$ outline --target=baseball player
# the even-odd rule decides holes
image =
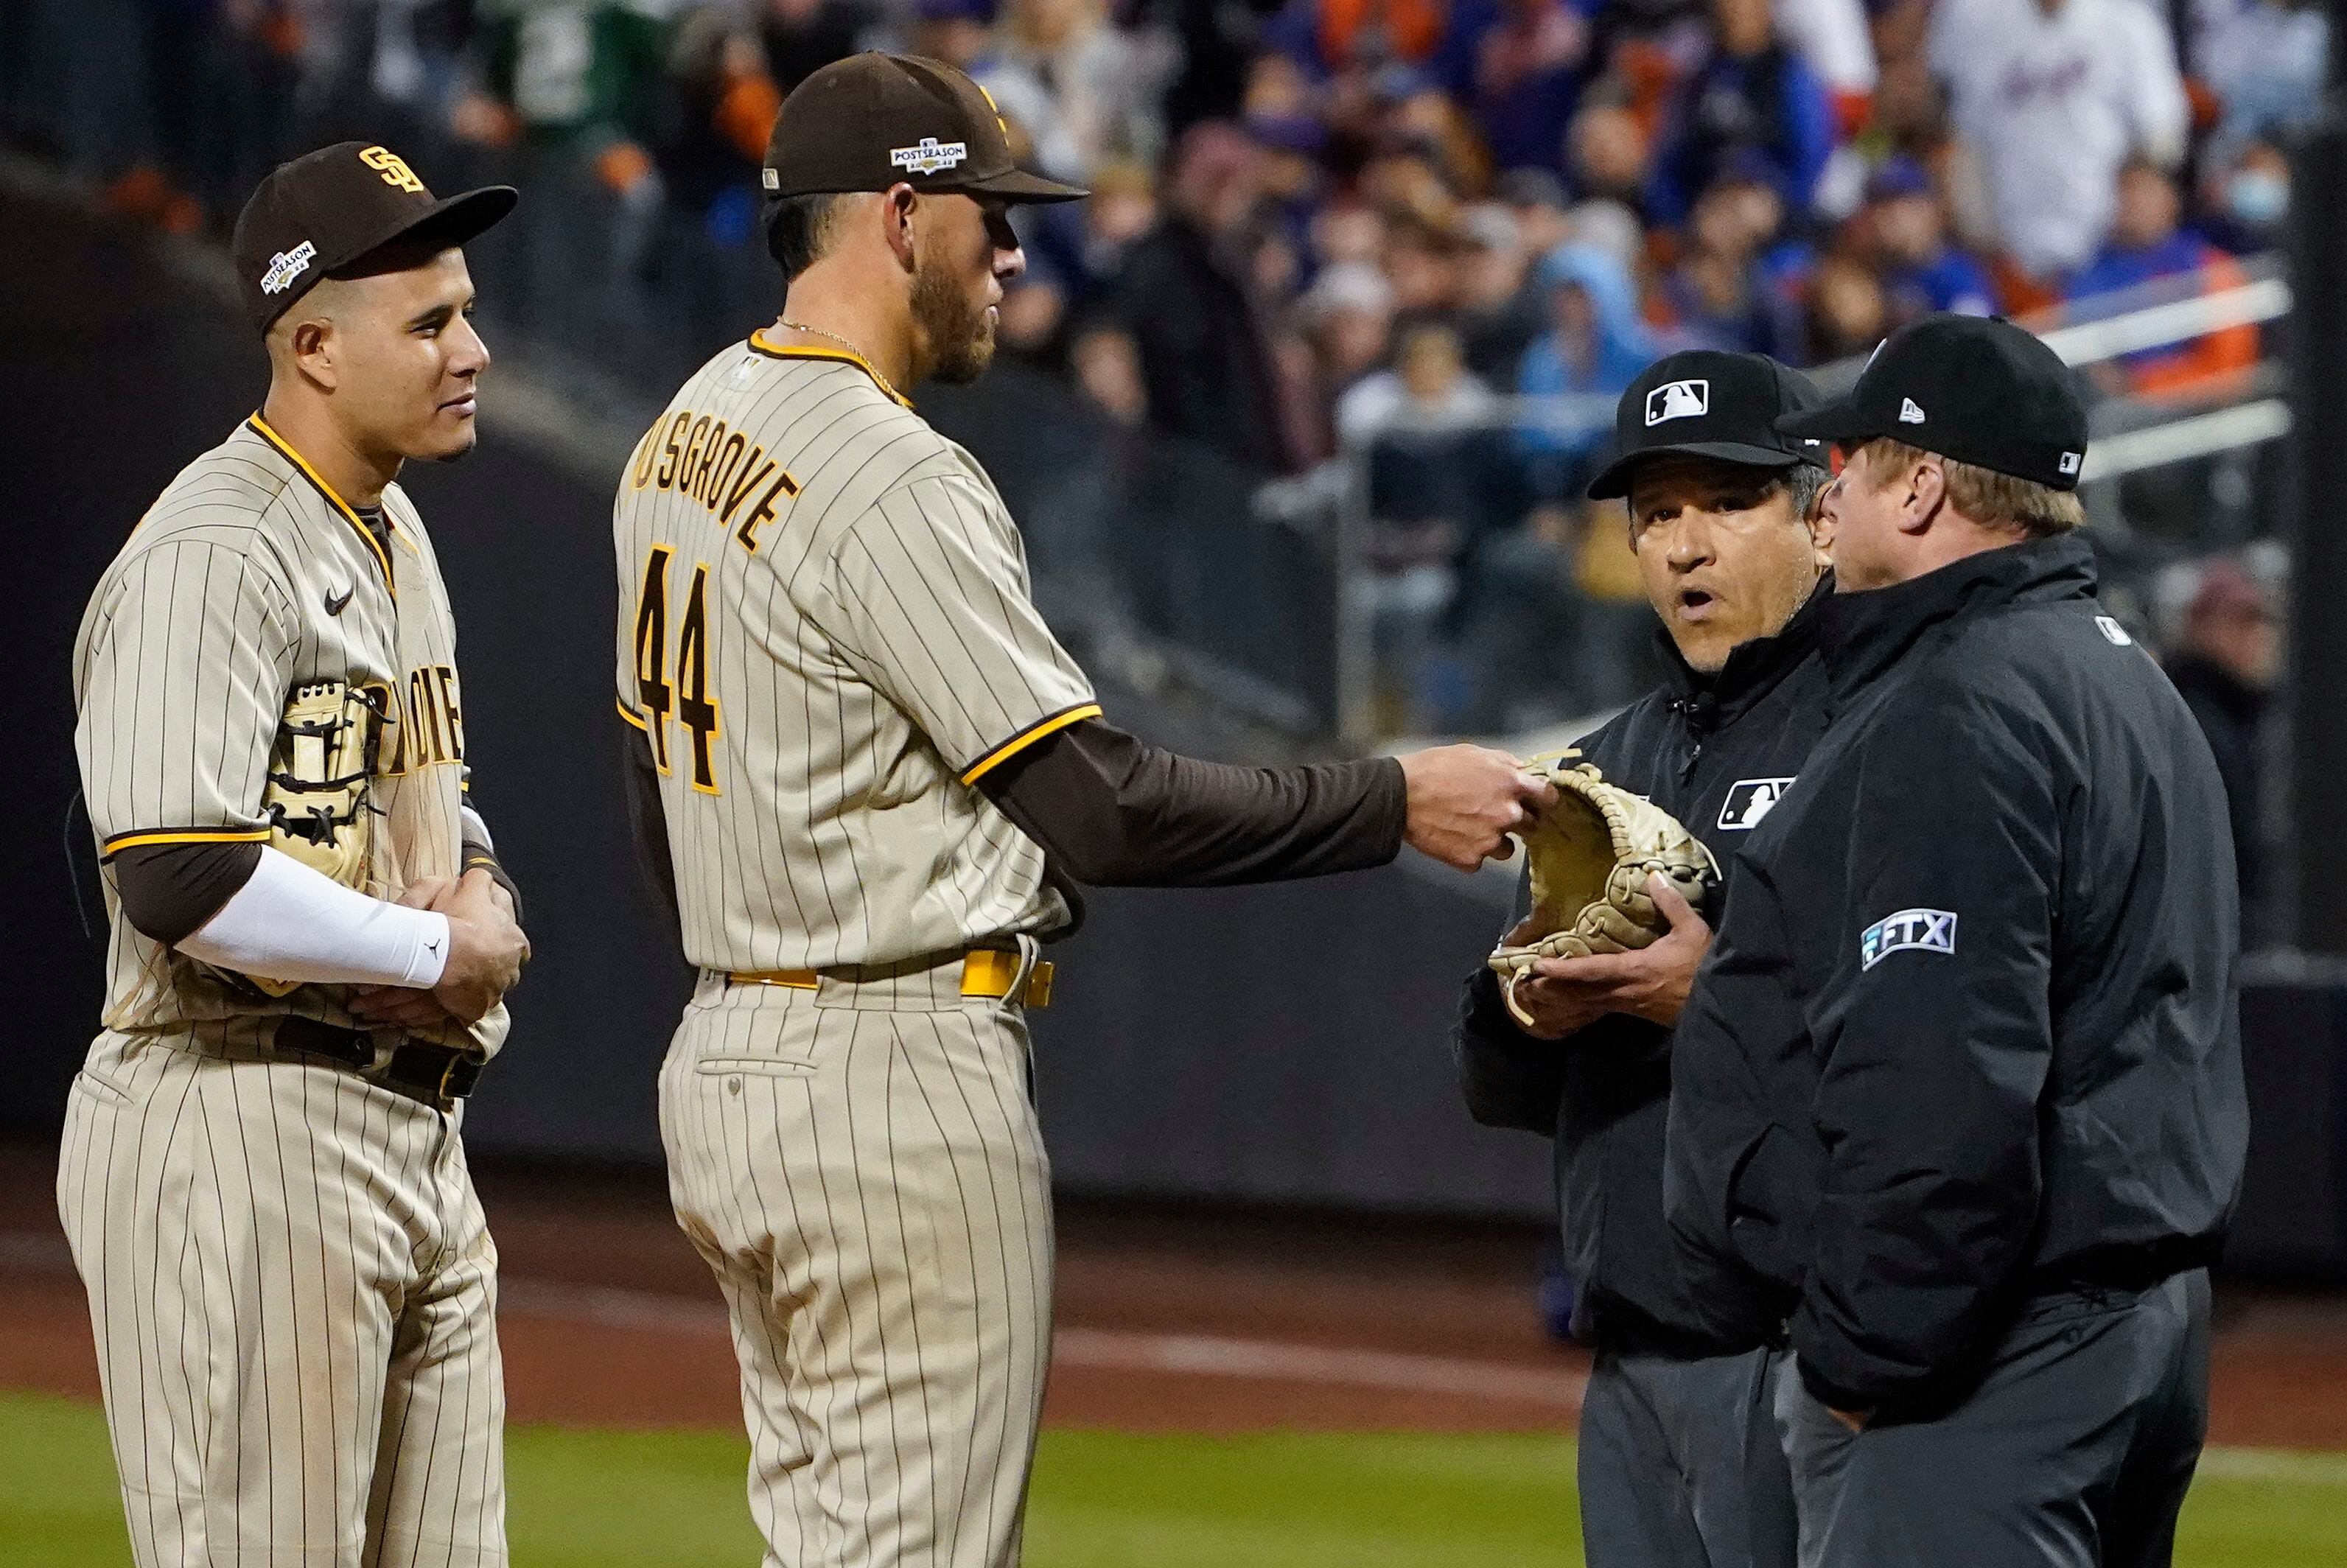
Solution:
[[[1216,766],[1163,752],[1115,729],[1030,602],[1021,539],[985,471],[915,413],[907,393],[926,376],[968,382],[988,364],[1002,284],[1024,265],[1006,209],[1083,193],[1015,169],[1005,128],[979,87],[944,64],[867,53],[815,72],[784,103],[764,164],[768,244],[789,282],[782,319],[722,352],[689,380],[634,453],[615,500],[620,710],[628,724],[639,825],[702,979],[661,1070],[661,1117],[676,1212],[729,1302],[753,1453],[749,1499],[774,1564],[991,1566],[1015,1563],[1048,1351],[1053,1251],[1047,1165],[1030,1095],[1026,1009],[1045,1004],[1052,978],[1039,942],[1073,927],[1080,882],[1202,885],[1303,876],[1383,863],[1406,841],[1462,868],[1477,866],[1550,790],[1502,754],[1470,747],[1286,771]]]
[[[1780,421],[1785,433],[1841,444],[1849,459],[1824,507],[1834,528],[1838,586],[1818,629],[1836,717],[1793,789],[1747,839],[1709,958],[1681,1015],[1667,1131],[1666,1210],[1700,1301],[1722,1321],[1786,1325],[1798,1374],[1780,1379],[1778,1411],[1795,1486],[1804,1568],[2151,1568],[2167,1563],[2208,1419],[2209,1278],[2240,1184],[2247,1132],[2237,1015],[2238,908],[2227,803],[2209,750],[2182,698],[2099,603],[2077,497],[2088,422],[2067,370],[2046,345],[2004,321],[1937,314],[1893,333],[1842,400]]]
[[[510,210],[515,193],[497,187],[436,201],[403,159],[354,141],[296,159],[264,179],[237,222],[232,256],[272,368],[265,406],[176,477],[134,530],[92,595],[76,646],[77,746],[113,927],[104,1026],[71,1090],[57,1189],[63,1222],[90,1302],[101,1379],[136,1562],[145,1568],[202,1564],[504,1564],[501,1372],[494,1322],[496,1259],[457,1136],[463,1099],[507,1032],[501,999],[528,952],[485,826],[465,801],[465,727],[452,617],[429,536],[394,478],[406,458],[456,459],[474,445],[476,384],[489,357],[466,319],[474,293],[459,246]]]
[[[1673,929],[1653,946],[1625,953],[1544,959],[1504,989],[1481,965],[1468,983],[1455,1039],[1462,1087],[1477,1120],[1552,1136],[1567,1260],[1576,1286],[1573,1333],[1597,1352],[1579,1424],[1579,1492],[1585,1559],[1594,1568],[1789,1568],[1796,1545],[1792,1491],[1773,1421],[1773,1394],[1785,1357],[1775,1335],[1714,1333],[1680,1276],[1663,1212],[1664,1128],[1675,1060],[1685,1050],[1674,1030],[1711,933],[1701,917],[1658,876],[1651,884]],[[1821,401],[1809,379],[1760,355],[1696,350],[1658,360],[1633,383],[1618,405],[1615,460],[1591,483],[1592,497],[1628,499],[1631,541],[1656,617],[1664,684],[1579,744],[1607,779],[1671,812],[1711,849],[1729,887],[1738,873],[1734,850],[1792,788],[1828,718],[1816,624],[1831,591],[1820,497],[1828,481],[1822,445],[1778,436],[1774,421]]]

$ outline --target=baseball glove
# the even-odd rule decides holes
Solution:
[[[271,830],[270,845],[344,886],[364,890],[370,882],[372,840],[369,794],[383,717],[376,692],[329,680],[301,684],[291,692],[272,755],[261,806]],[[296,984],[250,975],[247,979],[272,996],[284,996]]]
[[[1580,753],[1571,750],[1533,759],[1529,769],[1555,786],[1558,799],[1519,834],[1526,847],[1532,912],[1489,958],[1512,1015],[1529,1028],[1533,1021],[1516,1001],[1513,986],[1539,959],[1627,951],[1649,946],[1670,927],[1646,888],[1650,874],[1661,872],[1690,904],[1699,907],[1719,876],[1712,855],[1680,822],[1645,798],[1607,783],[1594,765],[1572,762]]]

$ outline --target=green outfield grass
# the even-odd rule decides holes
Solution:
[[[1542,1437],[1274,1434],[1233,1440],[1060,1430],[1047,1433],[1036,1471],[1027,1561],[1032,1568],[1492,1568],[1503,1563],[1578,1563],[1569,1442]],[[604,1432],[520,1428],[510,1435],[511,1530],[517,1568],[751,1568],[758,1555],[742,1497],[743,1444],[725,1434]],[[128,1562],[102,1421],[93,1408],[40,1396],[0,1395],[0,1568],[112,1565]],[[2180,1562],[2195,1568],[2280,1568],[2347,1560],[2347,1458],[2229,1450],[2212,1454],[2188,1512]]]

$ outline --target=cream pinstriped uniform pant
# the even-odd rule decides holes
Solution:
[[[104,1397],[138,1568],[394,1568],[505,1564],[502,1372],[494,1324],[496,1254],[470,1180],[455,1118],[335,1068],[170,1038],[105,1033],[71,1089],[58,1182],[60,1214],[91,1304]]]
[[[1005,1568],[1018,1562],[1026,1485],[1048,1364],[1053,1254],[1048,1168],[1028,1087],[1029,1039],[1021,1009],[1000,1000],[960,997],[954,966],[851,985],[826,978],[812,991],[702,979],[661,1069],[661,1107],[674,1206],[683,1228],[712,1268],[729,1307],[753,1450],[748,1495],[773,1568]]]

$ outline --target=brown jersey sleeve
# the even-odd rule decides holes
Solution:
[[[1201,886],[1289,879],[1384,865],[1397,856],[1403,841],[1407,794],[1400,764],[1389,757],[1285,768],[1233,766],[1188,757],[1150,745],[1101,720],[1089,718],[1043,738],[986,774],[978,784],[1019,827],[1044,847],[1056,868],[1077,882],[1099,886]]]

